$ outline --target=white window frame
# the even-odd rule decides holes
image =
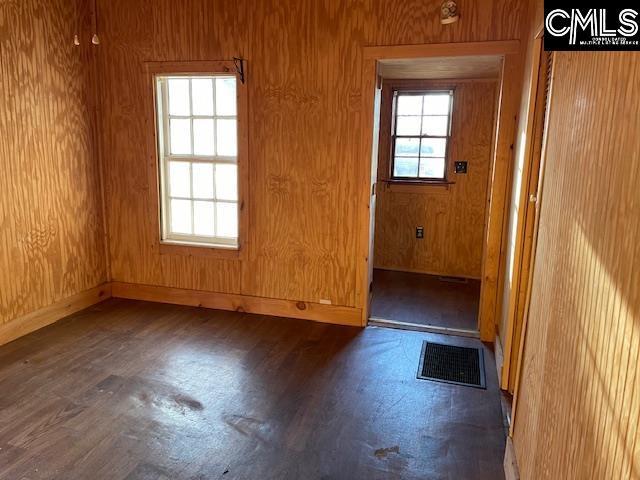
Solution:
[[[236,95],[236,115],[216,115],[216,78],[233,78],[236,82],[236,93],[238,89],[238,81],[236,75],[221,73],[178,74],[164,74],[155,76],[156,102],[156,125],[158,157],[159,164],[161,243],[193,246],[212,247],[238,250],[240,243],[240,171],[238,163],[239,142],[238,125],[239,102]],[[169,125],[171,119],[188,119],[191,123],[191,151],[194,152],[194,138],[193,119],[212,119],[214,123],[214,143],[217,147],[215,123],[217,119],[232,119],[236,121],[236,130],[237,148],[235,156],[176,154],[171,153]],[[194,201],[204,201],[214,203],[214,231],[216,231],[216,203],[236,204],[237,222],[238,233],[236,237],[206,236],[171,232],[171,211],[170,204],[172,199],[183,199],[191,202],[191,224],[193,229]],[[169,115],[169,100],[168,83],[169,79],[212,79],[213,93],[213,115],[193,115],[192,83],[189,81],[190,115]],[[218,199],[216,195],[215,174],[216,164],[233,164],[238,166],[236,181],[238,194],[237,200]],[[189,163],[190,197],[170,196],[169,179],[169,161],[180,161]],[[212,164],[214,170],[213,181],[213,199],[196,198],[193,193],[193,184],[192,167],[194,163]]]
[[[449,154],[451,138],[453,111],[453,105],[455,98],[455,90],[451,88],[439,89],[440,88],[408,89],[397,88],[393,90],[393,98],[391,140],[390,165],[390,177],[392,181],[399,181],[431,183],[438,183],[447,182],[448,171],[449,167]],[[397,108],[398,96],[416,96],[437,95],[439,94],[448,94],[450,98],[449,101],[449,109],[447,115],[447,128],[446,135],[430,135],[426,134],[414,135],[397,135],[396,131],[398,114]],[[422,143],[422,139],[427,139],[430,138],[445,139],[444,172],[442,177],[434,177],[420,176],[419,170],[422,159],[430,157],[421,155]],[[404,177],[395,175],[396,149],[396,140],[399,138],[415,138],[420,140],[418,162],[418,172],[417,176]],[[422,122],[425,116],[445,116],[443,115],[425,114],[423,106],[421,113],[421,131],[422,129]]]

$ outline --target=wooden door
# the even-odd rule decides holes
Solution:
[[[377,179],[380,125],[382,81],[378,75],[377,78],[374,99],[374,110],[373,133],[371,156],[371,169],[370,188],[371,196],[370,200],[369,223],[370,227],[369,236],[369,243],[368,276],[369,296],[371,295],[372,289],[374,261],[373,262],[374,249],[375,227],[375,219],[377,192]]]
[[[529,139],[525,148],[525,163],[522,174],[521,187],[517,201],[517,222],[515,226],[515,241],[507,317],[507,327],[501,383],[501,387],[513,394],[515,387],[523,333],[523,329],[530,279],[530,275],[533,262],[536,226],[536,220],[539,216],[541,167],[543,141],[550,85],[551,61],[551,54],[544,51],[542,37],[535,39],[534,54],[538,57],[531,63],[534,68],[532,80],[533,84],[530,99],[533,103],[532,108],[531,125],[528,130]]]

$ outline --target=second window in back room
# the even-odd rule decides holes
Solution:
[[[392,180],[445,180],[448,147],[451,127],[451,115],[453,99],[453,90],[444,91],[394,91],[394,109],[392,131]]]

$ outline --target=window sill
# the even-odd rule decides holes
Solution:
[[[205,257],[229,259],[240,259],[240,248],[235,246],[188,243],[162,241],[159,245],[159,249],[160,255],[173,255]]]
[[[455,182],[443,180],[424,181],[398,180],[385,180],[381,182],[385,190],[388,191],[402,193],[428,193],[425,191],[441,190],[448,191],[451,185],[455,185]]]

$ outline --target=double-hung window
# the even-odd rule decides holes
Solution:
[[[215,74],[211,75],[200,74],[196,75],[163,75],[155,77],[157,132],[159,163],[161,240],[165,243],[238,248],[239,217],[238,184],[238,110],[235,75]]]
[[[447,159],[451,129],[451,117],[453,98],[453,90],[437,91],[406,91],[394,90],[392,134],[392,155],[391,178],[395,180],[418,181],[446,181]]]

